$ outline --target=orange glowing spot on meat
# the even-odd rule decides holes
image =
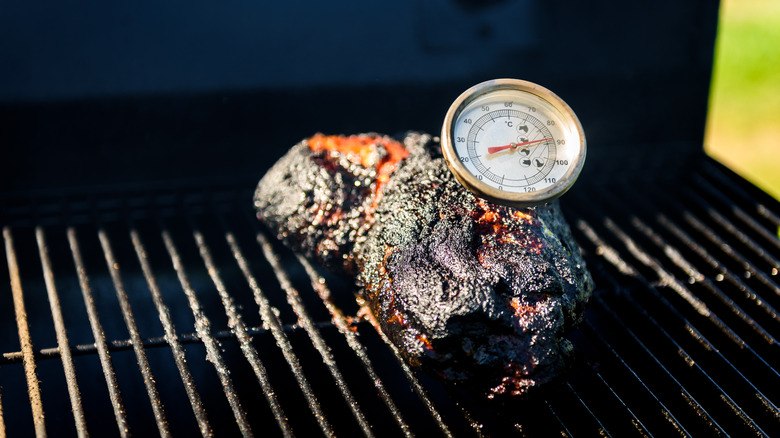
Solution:
[[[492,222],[496,222],[499,220],[499,216],[494,211],[486,210],[478,219],[478,221],[483,223]]]
[[[530,221],[533,220],[533,216],[530,214],[526,212],[522,211],[515,211],[513,214],[515,218],[526,221]]]
[[[352,162],[357,163],[366,168],[376,167],[376,185],[372,207],[375,208],[380,198],[383,185],[389,180],[390,176],[396,169],[397,164],[402,160],[408,157],[409,153],[402,144],[388,137],[364,134],[347,136],[335,135],[326,135],[318,133],[306,141],[313,152],[331,151],[343,154]],[[379,158],[378,146],[383,146],[387,154]]]
[[[416,339],[422,343],[424,348],[428,350],[433,350],[432,344],[431,343],[427,338],[426,336],[422,334],[418,334],[417,336],[416,334]]]
[[[376,165],[378,177],[392,173],[392,169],[387,169],[408,156],[408,152],[401,143],[387,137],[366,134],[346,136],[336,135],[326,135],[317,133],[307,141],[311,150],[316,152],[325,151],[335,151],[346,155],[350,160],[367,168]],[[377,145],[383,146],[388,153],[381,161],[377,162]]]
[[[407,323],[404,319],[399,313],[395,313],[393,316],[387,319],[387,323],[390,324],[399,324],[404,325]]]
[[[509,306],[513,308],[515,316],[522,319],[522,318],[530,316],[538,311],[538,303],[532,304],[525,303],[519,297],[514,297],[508,300]]]

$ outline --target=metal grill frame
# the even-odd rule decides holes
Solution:
[[[460,436],[514,433],[521,435],[688,436],[772,436],[780,431],[778,352],[780,289],[777,279],[780,262],[780,204],[704,156],[690,180],[673,182],[638,180],[621,187],[577,187],[561,202],[598,287],[581,329],[571,335],[577,351],[574,365],[564,380],[536,398],[501,406],[460,399],[460,394],[409,368],[384,337],[356,315],[356,307],[345,284],[279,246],[252,217],[247,189],[232,187],[141,190],[88,196],[69,194],[28,199],[3,197],[3,235],[9,287],[0,288],[0,308],[6,307],[3,331],[15,328],[19,348],[3,351],[0,360],[0,437],[54,434],[64,430],[81,436],[111,434],[126,436],[151,432],[164,436],[187,433],[251,436],[273,430],[286,437],[314,432],[328,436],[357,433],[366,436],[429,435]],[[169,385],[162,387],[155,360],[162,351],[180,379],[180,397],[189,407],[167,404]],[[84,308],[93,342],[79,343],[70,338],[74,299]],[[115,428],[97,430],[88,408],[96,403],[110,404]],[[123,374],[134,368],[146,396],[126,401],[127,379],[116,370],[120,364]],[[101,378],[79,372],[79,357],[98,357]],[[72,277],[80,294],[64,293],[62,275]],[[105,313],[107,284],[119,312]],[[40,335],[43,314],[50,318],[53,337]],[[67,416],[46,402],[49,398],[67,401]],[[65,395],[49,385],[58,376],[64,379]],[[137,364],[131,367],[119,363],[126,351]],[[20,367],[26,386],[11,384]],[[230,421],[207,408],[219,403]],[[111,337],[121,325],[127,337]],[[238,360],[250,371],[241,373],[235,368]],[[174,307],[169,302],[186,302],[188,308]],[[108,318],[118,313],[124,326]],[[211,379],[203,379],[204,368],[210,368]],[[180,324],[186,310],[189,326]]]

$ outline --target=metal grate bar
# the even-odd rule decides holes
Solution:
[[[640,338],[626,323],[614,309],[600,297],[596,297],[595,300],[613,319],[620,327],[634,342],[660,369],[679,390],[685,400],[702,419],[717,433],[727,435],[723,429],[707,410],[702,406],[690,392],[650,349]],[[645,313],[643,316],[648,317]]]
[[[482,426],[479,421],[475,420],[475,419],[471,412],[463,406],[459,406],[462,414],[470,426],[472,427],[473,431],[478,438],[485,438],[486,436],[482,430]]]
[[[565,425],[558,414],[556,412],[550,404],[549,401],[545,401],[545,405],[553,416],[560,424],[563,429],[561,434],[566,437],[572,437],[573,435]]]
[[[614,388],[609,384],[601,372],[595,371],[595,374],[601,383],[626,411],[631,416],[631,423],[639,434],[643,436],[648,436],[650,432],[640,419],[639,419],[635,413],[628,405],[618,394]],[[595,367],[591,364],[589,364],[591,368],[595,370]]]
[[[612,436],[604,425],[594,413],[588,405],[582,398],[578,393],[572,386],[570,382],[566,381],[566,386],[571,392],[574,396],[578,403],[583,406],[583,407],[590,416],[595,421],[598,426],[598,432],[599,436],[605,436],[610,437]]]
[[[619,364],[621,368],[628,372],[632,377],[653,400],[657,403],[662,415],[664,419],[670,423],[675,430],[679,431],[686,436],[690,436],[682,425],[637,373],[614,348],[600,333],[597,329],[592,326],[590,322],[586,321],[584,327],[589,333],[591,337],[601,344]],[[635,416],[631,410],[623,400],[616,394],[614,389],[610,385],[610,389],[636,420],[636,424],[642,427],[640,433],[644,435],[643,430],[647,434],[652,435],[639,418]],[[637,398],[634,393],[632,398]],[[599,376],[603,379],[599,372]]]
[[[706,213],[715,223],[734,237],[739,243],[747,248],[759,259],[769,267],[770,272],[777,273],[780,266],[780,260],[774,257],[760,245],[741,231],[730,221],[716,210],[713,206],[700,196],[698,196],[689,188],[683,191],[691,201],[701,207]],[[773,241],[778,239],[769,239]]]
[[[49,359],[61,358],[60,352],[58,347],[50,347],[48,348],[42,348],[34,352],[34,357],[37,361]],[[89,344],[77,344],[72,346],[72,356],[79,356],[93,354],[98,351],[95,343]],[[106,342],[110,351],[122,351],[132,349],[132,341],[129,339],[117,339]],[[169,347],[168,341],[165,336],[150,337],[142,338],[144,346],[148,348]],[[3,353],[0,364],[13,363],[22,363],[23,355],[21,351]],[[197,333],[177,334],[177,341],[183,344],[191,344],[193,343],[202,344],[202,341]],[[222,330],[213,333],[212,336],[218,340],[235,338],[234,334],[228,331]],[[257,327],[247,328],[247,333],[251,336],[267,333],[269,330]],[[293,325],[284,325],[283,329],[288,332],[300,329]],[[318,327],[329,326],[330,323],[319,322],[313,324]]]
[[[3,232],[7,261],[9,272],[18,333],[23,358],[23,362],[32,412],[36,436],[41,437],[47,436],[39,382],[36,371],[32,342],[30,335],[19,269],[11,231],[9,227],[4,227]]]
[[[130,432],[122,399],[114,370],[111,361],[103,329],[99,319],[94,299],[79,245],[74,227],[68,227],[67,234],[71,251],[74,261],[84,302],[103,371],[120,435],[124,437],[129,436]]]
[[[708,372],[704,370],[698,362],[692,360],[684,348],[677,343],[672,336],[668,334],[656,320],[649,315],[645,315],[648,319],[652,321],[677,348],[680,356],[688,365],[699,372],[720,394],[718,394],[719,399],[725,402],[738,417],[752,430],[762,435],[767,436],[752,418],[745,412],[743,408],[736,404],[731,396],[726,391]],[[741,380],[754,390],[752,394],[771,406],[774,406],[762,393],[758,388],[743,375],[738,372],[736,378]],[[736,369],[718,350],[714,350],[716,356],[724,362],[729,367],[736,371]],[[701,334],[704,342],[708,342]]]
[[[630,224],[651,242],[675,265],[682,270],[689,279],[689,283],[699,283],[713,296],[725,305],[727,310],[735,315],[770,344],[776,344],[777,340],[754,319],[745,312],[736,302],[723,292],[708,279],[674,247],[668,243],[648,225],[638,217],[632,214],[629,220]],[[664,271],[663,277],[675,277],[660,267],[661,263],[655,262],[656,268]],[[609,197],[613,207],[617,201]],[[624,201],[630,203],[628,195]]]
[[[236,245],[232,232],[227,232],[225,238],[252,292],[257,303],[262,321],[271,331],[285,359],[288,363],[309,406],[320,428],[325,435],[330,436],[334,435],[332,427],[327,420],[303,372],[302,366],[285,334],[281,323],[273,308],[268,302],[251,272],[245,260]],[[245,327],[241,316],[234,304],[220,275],[204,237],[192,218],[189,218],[195,240],[210,276],[220,295],[231,322],[240,331],[245,333]]]
[[[366,436],[373,436],[371,429],[363,413],[360,409],[357,402],[348,387],[342,375],[330,350],[314,325],[300,298],[297,289],[296,291],[267,239],[260,233],[256,233],[256,239],[261,248],[266,259],[270,264],[279,283],[285,292],[287,300],[298,318],[298,324],[302,326],[307,333],[312,343],[320,354],[354,416]],[[228,232],[223,220],[219,220],[239,265],[246,266],[248,271],[248,266],[232,233]]]
[[[448,427],[444,422],[439,412],[438,412],[426,391],[405,361],[396,347],[382,330],[373,314],[368,311],[366,317],[385,344],[390,350],[403,371],[407,379],[417,395],[426,407],[432,417],[445,436],[451,438],[453,436]]]
[[[718,431],[726,433],[722,429],[691,395],[666,367],[625,323],[615,311],[610,307],[608,303],[597,294],[593,301],[606,311],[619,325],[623,333],[627,333],[633,341],[663,372],[680,390],[691,406],[698,414],[702,414],[706,422],[711,425]],[[596,328],[591,326],[592,332],[598,335],[598,337],[618,359],[623,365],[629,368],[631,372],[662,406],[660,400],[642,380],[639,376],[620,356],[615,348],[601,336]],[[601,248],[609,247],[588,223],[581,219],[577,223],[579,229],[584,230],[586,235],[596,247],[598,253]],[[627,269],[631,272],[638,272],[621,258],[608,260],[615,263],[622,272]],[[686,430],[665,406],[664,411],[669,412],[670,420],[674,425],[679,426],[680,430]],[[644,316],[648,316],[638,303],[633,303]],[[616,255],[614,248],[611,252]]]
[[[739,347],[746,349],[763,361],[758,353],[756,352],[748,345],[730,328],[713,313],[709,313],[708,318],[719,328],[727,330],[726,335],[731,339],[738,343]],[[606,220],[613,225],[610,230],[617,234],[620,240],[631,240],[627,235],[614,224],[611,220]],[[674,314],[678,315],[681,319],[686,320],[675,308],[669,304],[667,306]],[[663,277],[673,277],[669,272],[664,271]],[[632,243],[633,248],[640,250],[637,245]],[[723,357],[723,360],[731,366],[730,362]],[[660,264],[654,260],[652,262],[660,267]],[[662,331],[661,324],[656,324]],[[669,335],[668,335],[667,336],[670,340],[674,339]]]
[[[407,437],[413,436],[403,417],[384,386],[368,356],[366,349],[359,341],[356,334],[349,328],[349,324],[341,311],[331,300],[331,292],[325,283],[325,279],[318,274],[309,261],[300,255],[296,255],[298,261],[302,264],[310,279],[312,288],[317,292],[331,315],[332,320],[337,329],[345,338],[349,346],[354,352],[361,362],[383,401],[403,433]]]
[[[635,277],[639,275],[637,271],[619,256],[618,252],[603,240],[588,223],[581,219],[577,221],[577,226],[596,248],[596,253],[609,254],[605,259],[612,264],[621,272],[630,272]],[[608,350],[637,380],[661,406],[667,419],[678,430],[690,437],[686,429],[657,396],[630,365],[623,359],[614,346],[604,338],[599,330],[586,321],[587,325],[591,332]],[[679,383],[660,361],[652,354],[633,332],[629,330],[603,299],[598,294],[594,296],[594,301],[607,311],[631,337],[634,341],[665,373],[674,382],[685,392]]]
[[[684,220],[703,236],[712,243],[729,258],[738,264],[744,271],[747,276],[754,277],[776,295],[780,296],[780,288],[760,270],[749,261],[750,260],[724,240],[713,230],[698,219],[686,208],[680,207]],[[671,199],[675,206],[680,204]]]
[[[747,325],[751,327],[771,345],[777,345],[775,338],[770,335],[753,319],[748,315],[735,303],[721,292],[712,282],[697,271],[690,262],[684,260],[679,252],[671,247],[667,248],[667,244],[663,242],[661,237],[633,215],[631,221],[637,229],[647,236],[667,253],[669,257],[673,262],[681,264],[683,269],[691,275],[698,277],[696,281],[702,284],[709,290],[717,294],[717,298],[725,303],[727,308],[733,310]],[[774,404],[745,376],[739,370],[734,364],[725,357],[719,349],[712,348],[717,358],[721,360],[735,375],[723,378],[727,381],[732,383],[734,378],[743,382],[754,391],[750,396],[749,401],[753,398],[757,398],[775,419],[780,416],[780,412]],[[742,412],[738,407],[731,407],[736,412]],[[673,224],[667,220],[669,226]],[[669,251],[673,251],[670,256]],[[704,340],[703,336],[699,334]]]
[[[748,206],[760,216],[767,220],[774,226],[780,228],[780,215],[774,212],[762,202],[757,200],[754,196],[743,189],[730,177],[712,161],[709,160],[704,163],[702,176],[708,177],[711,180],[716,180],[721,191],[728,191],[734,194],[728,198],[739,200],[745,205]]]
[[[692,361],[689,365],[695,369],[709,381],[720,393],[719,397],[737,414],[739,418],[746,422],[749,428],[763,434],[760,428],[751,417],[745,413],[743,409],[734,404],[731,396],[727,395],[724,389],[718,385],[712,377],[701,368],[699,364]],[[648,263],[651,258],[648,254],[634,254],[638,251],[643,251],[638,246],[609,219],[604,220],[608,229],[615,234],[634,255],[644,263]],[[683,358],[689,357],[682,347],[674,339],[658,322],[642,309],[642,306],[636,303],[638,310],[661,331],[668,340],[680,351]],[[690,325],[672,306],[662,299],[661,301],[665,303],[675,315],[681,318],[686,325]],[[718,352],[720,358],[729,366],[734,369],[736,368]],[[764,396],[749,382],[748,382],[756,391],[758,398],[766,400]],[[663,272],[658,275],[664,279],[672,276],[666,272]],[[654,270],[658,271],[658,263],[652,259],[652,263],[655,265]],[[723,323],[718,320],[720,326],[729,329]],[[708,314],[708,318],[713,320],[714,314]],[[698,403],[691,396],[691,401],[698,405]],[[633,297],[627,296],[629,300],[633,301]]]
[[[584,433],[595,436],[612,436],[597,414],[575,388],[569,383],[573,376],[569,375],[566,380],[562,379],[552,390],[545,393],[542,400],[538,400],[536,403],[544,402],[548,412],[552,415],[548,418],[544,417],[547,412],[541,409],[532,414],[526,413],[522,420],[515,419],[510,420],[516,428],[530,432],[533,437],[540,433],[549,434],[556,430],[556,426],[561,428],[556,431],[561,434],[566,430],[576,427],[575,432]],[[532,430],[536,423],[541,421],[548,422],[548,426],[543,430]],[[604,399],[602,394],[598,402],[603,405],[611,403],[609,399]],[[493,436],[491,433],[486,436]]]
[[[706,318],[717,318],[710,310],[706,304],[692,293],[689,289],[684,286],[653,257],[645,251],[609,217],[604,218],[604,226],[621,242],[631,255],[643,264],[651,269],[658,277],[661,283],[669,287],[673,290],[702,316]],[[739,339],[735,333],[721,323],[715,323],[730,337],[734,339]]]
[[[557,422],[558,426],[561,428],[559,432],[562,435],[568,432],[570,437],[572,435],[568,431],[568,429],[565,424],[560,417],[553,408],[549,400],[544,400],[545,408],[549,411],[552,416]]]
[[[592,348],[589,353],[583,352],[577,356],[576,362],[587,366],[575,366],[570,369],[568,378],[566,382],[571,387],[590,413],[607,433],[613,436],[622,436],[635,435],[646,437],[651,434],[630,406],[631,402],[636,402],[634,391],[628,391],[622,383],[619,387],[613,388],[608,381],[608,379],[600,370],[603,364],[602,357],[598,357],[599,363],[594,363],[586,355],[593,352]],[[575,344],[580,345],[585,333],[581,329],[573,334]],[[586,345],[593,348],[593,340]],[[618,393],[625,392],[623,397]],[[590,318],[591,314],[585,317]],[[625,373],[625,369],[620,372]]]
[[[631,217],[632,225],[661,250],[662,250],[672,263],[687,274],[690,278],[689,282],[694,282],[701,285],[707,291],[716,299],[725,305],[727,309],[748,326],[753,329],[756,333],[770,344],[774,344],[778,341],[754,319],[738,304],[707,278],[697,269],[678,251],[670,245],[663,241],[663,238],[655,232],[652,228],[636,217]]]
[[[720,262],[716,259],[702,246],[695,241],[691,237],[664,214],[658,212],[657,219],[658,223],[666,229],[679,240],[685,247],[690,249],[696,253],[700,258],[718,273],[715,279],[721,281],[725,279],[734,286],[749,300],[756,306],[762,309],[771,318],[780,323],[780,313],[766,300]]]
[[[44,277],[58,344],[58,351],[61,357],[73,414],[78,436],[83,437],[88,436],[86,422],[72,356],[58,293],[56,287],[53,270],[49,256],[44,231],[39,225],[35,230]]]
[[[706,305],[706,304],[696,297],[672,275],[662,268],[659,262],[646,253],[624,232],[610,219],[608,218],[604,220],[607,228],[617,236],[626,246],[630,253],[645,263],[657,272],[662,282],[667,286],[671,287],[674,291],[695,308],[698,313],[706,318],[716,327],[729,339],[735,343],[738,347],[743,348],[749,351],[761,361],[765,363],[767,362],[756,352],[738,335],[713,312]],[[684,320],[686,320],[673,305],[661,297],[655,288],[651,286],[650,290],[657,294],[661,302],[665,304],[667,308]]]
[[[2,395],[1,386],[0,389],[0,438],[6,438],[6,430],[4,417],[3,410],[2,399]]]
[[[218,342],[212,334],[211,324],[204,312],[190,281],[180,255],[166,226],[160,218],[159,224],[165,247],[186,297],[195,321],[196,333],[203,343],[207,353],[207,360],[213,364],[238,427],[244,438],[253,436],[245,413],[236,392],[226,364],[222,356]],[[272,391],[266,387],[267,379],[263,378],[261,382],[266,399],[271,398],[271,405],[274,413],[277,417],[278,422],[280,418],[284,421],[279,423],[283,430],[288,430],[283,414],[281,414]],[[259,368],[262,372],[265,376],[264,368]]]
[[[674,205],[679,207],[685,221],[692,225],[696,229],[704,235],[722,251],[729,256],[738,256],[742,261],[742,265],[747,269],[747,273],[752,273],[751,278],[755,277],[760,280],[764,285],[768,286],[776,293],[780,294],[780,289],[766,276],[755,268],[747,259],[742,256],[727,243],[722,240],[719,235],[695,218],[690,211],[675,203]],[[775,377],[780,378],[780,373],[772,366],[757,352],[740,338],[732,338],[740,349],[745,349],[754,357]],[[671,304],[667,305],[672,308]]]
[[[761,225],[758,221],[754,219],[731,199],[721,192],[710,182],[700,176],[696,176],[693,181],[698,185],[697,189],[705,193],[710,197],[717,201],[717,204],[728,208],[732,214],[746,225],[761,238],[761,241],[773,245],[775,249],[780,250],[780,239],[778,239],[777,230],[775,228],[774,233],[770,233],[765,226]],[[774,276],[778,272],[773,272]]]
[[[164,411],[146,353],[125,288],[120,275],[119,265],[115,257],[108,237],[103,227],[98,226],[98,236],[105,258],[106,263],[108,268],[129,334],[142,376],[160,434],[165,437],[170,436]]]
[[[718,168],[693,177],[676,196],[666,196],[667,186],[646,184],[607,190],[599,198],[569,197],[564,204],[597,285],[596,296],[586,311],[584,324],[571,337],[579,356],[567,379],[531,402],[507,405],[495,412],[473,400],[458,399],[456,389],[434,385],[407,366],[376,326],[367,339],[354,330],[352,315],[337,307],[339,292],[308,259],[280,250],[258,222],[249,219],[249,204],[237,204],[236,188],[156,194],[146,192],[94,201],[89,195],[71,202],[48,200],[43,209],[27,207],[16,221],[26,228],[3,228],[11,285],[6,295],[20,296],[25,309],[30,349],[8,338],[0,363],[23,369],[31,361],[46,414],[43,425],[52,431],[76,419],[76,430],[82,437],[101,420],[90,416],[90,395],[104,384],[100,379],[85,380],[77,355],[98,355],[120,433],[129,436],[132,416],[123,412],[132,395],[119,393],[122,372],[116,351],[169,347],[175,361],[167,361],[173,386],[180,377],[189,398],[174,408],[166,401],[171,435],[179,418],[205,436],[221,433],[223,426],[250,437],[257,418],[250,413],[258,404],[269,405],[283,433],[290,437],[300,426],[288,421],[275,397],[286,404],[288,394],[298,405],[292,413],[315,426],[306,390],[338,429],[343,425],[362,428],[364,435],[412,434],[410,425],[441,429],[444,435],[488,435],[499,430],[527,435],[676,436],[720,435],[773,436],[780,425],[780,410],[774,395],[780,376],[774,360],[780,340],[780,290],[775,269],[780,242],[774,234],[778,209],[747,186],[733,185]],[[161,320],[163,331],[150,337],[120,335],[127,339],[106,339],[97,310],[104,308],[97,290],[105,277],[85,271],[102,247],[115,292],[132,301],[135,282],[150,290],[148,306],[134,303],[130,317],[141,330],[143,321]],[[1,389],[5,404],[0,403],[0,438],[15,431],[18,422],[28,422],[30,382],[21,378]],[[68,241],[61,243],[45,224],[61,222],[57,210],[84,212],[66,223]],[[174,323],[180,311],[193,312],[195,333],[177,333]],[[399,381],[405,389],[412,389],[397,396],[418,398],[426,407],[400,406],[390,382]],[[69,308],[83,299],[92,333],[85,322],[70,325]],[[76,269],[58,279],[58,250],[67,257],[69,243]],[[378,355],[393,354],[400,365],[369,360],[370,342],[382,343]],[[229,323],[218,331],[205,316],[212,306]],[[188,362],[189,349],[204,345],[206,363]],[[200,387],[201,370],[213,366],[220,380],[208,373],[209,386]],[[31,297],[45,285],[50,308]],[[37,317],[43,316],[41,331],[51,345],[38,346]],[[260,383],[245,400],[242,391],[247,382],[254,387],[252,371]],[[260,307],[260,316],[244,314],[240,304]],[[277,377],[293,391],[273,392]],[[201,284],[209,294],[201,305],[195,295]],[[210,403],[222,403],[223,416],[209,412]],[[238,343],[239,348],[221,349],[224,338]],[[164,402],[163,381],[151,382]],[[311,389],[295,385],[298,376],[308,379]],[[49,411],[57,404],[73,408],[56,414]],[[151,399],[148,391],[139,393],[141,406]],[[191,310],[173,307],[175,298],[185,307],[185,295]],[[233,414],[229,415],[220,394],[224,392]],[[285,354],[291,354],[300,367],[297,372]],[[234,358],[240,363],[235,371],[227,367]],[[60,359],[63,363],[40,364],[45,359]],[[68,336],[85,338],[73,345]],[[182,284],[184,296],[172,295]],[[382,399],[359,404],[372,395]],[[301,266],[309,278],[297,277]],[[28,261],[43,271],[28,270]],[[51,316],[54,330],[44,325]],[[241,295],[233,291],[234,280]]]
[[[145,278],[164,329],[166,342],[170,347],[179,372],[201,433],[205,437],[213,435],[202,401],[195,385],[194,379],[187,364],[184,350],[178,339],[174,325],[168,308],[165,304],[162,295],[147,258],[146,252],[138,232],[132,223],[130,223],[130,237]]]
[[[707,278],[699,280],[705,284],[709,284],[712,289],[717,290],[718,295],[717,298],[722,300],[730,307],[728,308],[736,309],[735,312],[749,325],[755,329],[757,333],[773,344],[777,344],[777,341],[767,333],[759,326],[732,301],[727,297],[720,295],[721,293]],[[717,354],[726,364],[749,384],[753,388],[756,390],[759,395],[760,393],[751,382],[740,373],[737,368],[720,353],[720,351],[715,350]],[[650,230],[648,232],[653,233]]]

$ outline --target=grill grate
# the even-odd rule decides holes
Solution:
[[[358,310],[348,280],[324,273],[278,244],[256,221],[250,208],[251,192],[229,186],[165,191],[144,190],[91,194],[68,193],[27,198],[7,196],[1,200],[6,269],[1,272],[0,326],[0,437],[54,434],[164,436],[277,434],[307,436],[313,431],[328,436],[360,434],[367,436],[477,436],[512,432],[526,436],[775,436],[780,433],[778,350],[780,290],[777,279],[780,266],[780,205],[714,162],[705,159],[685,183],[658,181],[587,187],[601,196],[586,196],[580,186],[563,200],[565,212],[598,286],[581,329],[572,335],[577,354],[567,379],[534,399],[498,407],[456,397],[458,392],[408,368],[367,321],[355,319]]]

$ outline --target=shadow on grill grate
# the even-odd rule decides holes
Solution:
[[[369,323],[359,321],[350,281],[325,275],[278,244],[253,218],[249,190],[226,187],[222,189],[130,192],[119,195],[74,195],[36,199],[3,199],[5,261],[0,296],[0,437],[52,434],[215,436],[265,434],[309,436],[315,430],[325,435],[408,436],[467,436],[514,433],[527,436],[770,436],[780,433],[778,353],[780,290],[778,285],[780,206],[713,162],[706,161],[682,190],[662,182],[600,191],[598,198],[574,191],[563,199],[564,208],[598,286],[582,328],[573,335],[577,356],[568,377],[536,398],[510,406],[492,406],[458,398],[436,382],[407,368]]]

